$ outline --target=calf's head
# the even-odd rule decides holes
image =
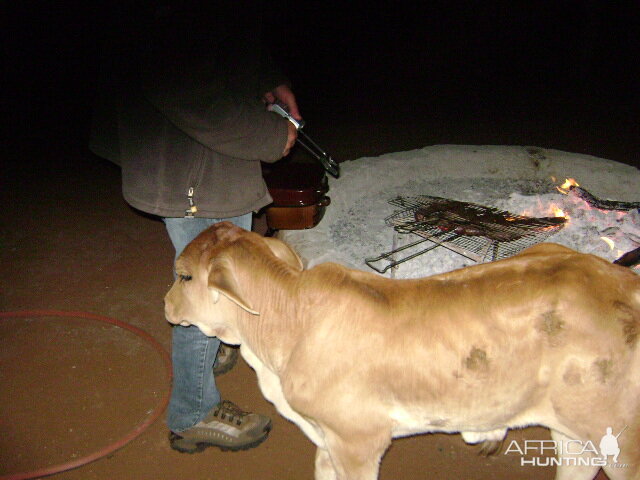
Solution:
[[[165,297],[165,316],[170,323],[184,326],[195,325],[207,336],[216,336],[226,343],[235,344],[241,343],[237,327],[237,320],[240,310],[259,316],[247,294],[247,274],[239,275],[238,268],[243,268],[256,278],[267,273],[265,269],[277,262],[284,262],[290,267],[301,270],[302,264],[299,258],[288,245],[276,239],[263,237],[235,226],[227,221],[214,225],[203,232],[188,245],[175,262],[176,280]],[[255,262],[251,265],[252,259],[263,255],[268,262]]]

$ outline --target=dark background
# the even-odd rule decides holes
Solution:
[[[584,1],[480,2],[382,2],[268,2],[263,5],[264,38],[275,58],[291,79],[310,132],[320,133],[330,151],[333,142],[344,160],[362,154],[378,154],[402,147],[421,147],[432,143],[531,144],[593,154],[629,163],[637,162],[638,118],[638,2]],[[138,4],[109,2],[74,5],[66,3],[18,2],[10,9],[4,34],[5,66],[5,110],[9,119],[8,140],[20,149],[82,148],[86,143],[91,103],[95,92],[102,49],[124,35],[135,35],[143,18]],[[343,149],[335,134],[338,129],[361,145],[362,149]]]
[[[346,6],[339,9],[306,6],[274,15],[274,21],[287,26],[283,32],[268,31],[270,40],[284,67],[290,65],[291,76],[299,78],[304,96],[312,94],[304,87],[309,84],[328,103],[334,95],[345,110],[366,108],[398,118],[416,111],[426,115],[433,107],[443,110],[459,109],[464,113],[476,113],[474,109],[515,109],[536,104],[563,101],[598,103],[608,100],[623,104],[637,99],[637,81],[630,68],[635,63],[638,16],[631,3],[587,1],[527,2],[459,2],[433,1],[419,7],[419,2],[396,2],[381,6]]]

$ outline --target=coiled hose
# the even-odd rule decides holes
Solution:
[[[136,438],[158,419],[168,405],[170,396],[170,387],[156,407],[147,418],[119,440],[85,456],[72,461],[36,470],[9,474],[0,476],[0,480],[22,480],[48,476],[77,468],[111,454]],[[41,310],[27,310],[25,311],[14,311],[0,312],[0,319],[34,317],[46,317],[77,318],[105,323],[130,331],[147,342],[158,352],[164,363],[169,383],[172,379],[172,373],[171,358],[161,344],[145,331],[130,324],[110,317],[86,312],[76,311]]]

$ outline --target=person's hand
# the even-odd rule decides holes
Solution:
[[[269,105],[278,101],[287,107],[290,114],[296,120],[302,120],[297,104],[295,95],[287,84],[283,84],[276,87],[272,92],[268,92],[264,95],[264,99]],[[297,138],[297,130],[293,123],[287,121],[288,132],[287,141],[283,153],[283,157],[288,155],[291,149],[295,143]]]
[[[292,117],[297,120],[302,120],[294,93],[292,91],[286,84],[284,84],[277,87],[272,92],[267,92],[264,96],[266,102],[270,104],[279,101],[288,107],[289,112]]]
[[[295,143],[297,138],[297,130],[294,124],[287,120],[288,133],[287,138],[287,142],[282,156],[284,157],[288,155],[291,149]]]

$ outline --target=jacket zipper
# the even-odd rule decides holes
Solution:
[[[193,218],[198,210],[197,206],[195,205],[194,196],[195,191],[199,184],[200,183],[205,161],[201,153],[201,155],[195,168],[194,169],[194,175],[192,176],[193,182],[192,186],[189,187],[187,191],[187,198],[189,207],[185,211],[185,218]]]
[[[194,187],[189,187],[187,194],[188,201],[189,205],[189,207],[185,212],[185,217],[190,218],[194,217],[194,216],[197,211],[197,207],[194,202],[193,197],[194,191]]]

